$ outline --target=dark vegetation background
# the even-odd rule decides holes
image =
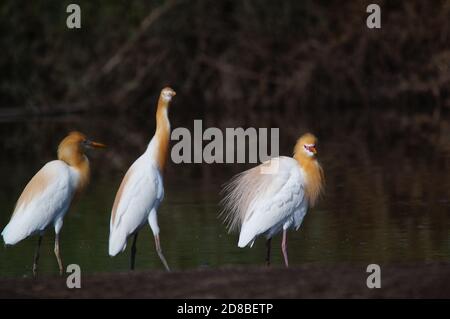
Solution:
[[[369,147],[415,153],[425,145],[429,148],[448,148],[450,99],[449,95],[450,73],[450,1],[423,1],[251,1],[213,0],[121,1],[79,0],[82,11],[82,29],[70,30],[66,28],[66,6],[72,1],[2,1],[0,5],[0,71],[0,115],[2,139],[8,150],[27,138],[33,140],[26,154],[45,148],[51,151],[70,126],[126,147],[143,148],[152,134],[154,122],[154,106],[161,87],[172,85],[178,93],[171,116],[174,126],[191,126],[194,118],[202,118],[208,126],[228,127],[249,126],[282,128],[282,142],[289,151],[294,139],[307,129],[312,130],[320,136],[340,136],[351,144],[352,137],[368,142]],[[6,122],[24,119],[39,122],[42,117],[56,117],[58,124],[44,135],[56,135],[44,145],[36,137],[42,135],[42,125],[10,126]],[[382,7],[382,29],[371,30],[366,27],[366,6],[373,2]]]
[[[144,150],[154,132],[156,100],[162,87],[170,84],[177,92],[169,114],[173,127],[192,127],[194,119],[202,119],[204,127],[280,127],[280,153],[288,156],[297,138],[307,130],[319,136],[319,158],[326,175],[326,192],[319,205],[305,222],[306,235],[323,239],[321,249],[300,238],[306,245],[298,256],[309,256],[310,260],[418,260],[448,260],[450,219],[450,0],[369,1],[307,0],[260,1],[240,0],[105,1],[2,0],[0,4],[0,225],[5,225],[14,206],[14,202],[29,180],[46,162],[55,158],[58,143],[71,130],[79,130],[109,146],[105,151],[89,153],[94,178],[80,204],[85,218],[68,220],[67,227],[72,227],[72,253],[78,256],[78,239],[100,238],[96,247],[102,251],[88,250],[81,258],[90,262],[92,269],[102,271],[113,267],[109,259],[101,259],[105,252],[100,243],[107,238],[109,210],[124,172]],[[229,260],[218,234],[225,229],[217,220],[220,186],[245,167],[238,164],[194,165],[169,163],[165,176],[166,199],[162,209],[172,209],[161,220],[165,238],[164,249],[186,266],[192,247],[206,247],[208,252],[217,252],[216,264]],[[69,31],[66,26],[66,5],[77,2],[82,8],[82,29]],[[382,29],[371,30],[366,27],[368,3],[380,4],[382,12]],[[198,251],[188,265],[198,266],[204,257]],[[170,228],[179,241],[168,241]],[[27,255],[19,249],[15,258]],[[324,251],[332,252],[330,258],[322,256]],[[186,254],[180,254],[180,247],[186,247]],[[236,245],[228,240],[225,245]]]

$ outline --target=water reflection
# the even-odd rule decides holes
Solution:
[[[380,145],[380,139],[354,134],[344,127],[332,133],[320,128],[315,130],[320,137],[320,156],[327,178],[326,194],[318,206],[308,214],[300,231],[289,233],[290,261],[293,265],[308,262],[328,263],[343,262],[383,263],[388,262],[449,260],[450,254],[450,182],[448,144],[421,152],[399,147],[403,139],[387,140]],[[84,272],[120,271],[128,268],[129,250],[115,258],[110,258],[107,253],[110,209],[118,186],[125,170],[144,148],[153,131],[153,121],[149,119],[140,122],[92,120],[86,122],[77,117],[1,122],[3,154],[0,161],[1,176],[0,185],[0,227],[6,225],[18,196],[32,175],[46,162],[54,158],[57,144],[68,130],[78,129],[110,145],[108,151],[90,155],[93,173],[92,181],[83,198],[66,217],[61,236],[62,254],[65,264],[78,263]],[[264,240],[257,241],[252,249],[237,249],[237,234],[228,235],[218,218],[221,185],[233,175],[248,166],[242,165],[220,164],[212,165],[176,164],[170,163],[166,175],[166,197],[159,214],[162,246],[170,266],[174,269],[218,266],[232,264],[262,264],[264,259]],[[18,276],[31,274],[32,257],[37,238],[30,238],[13,247],[0,249],[0,276]],[[137,256],[137,269],[163,269],[153,247],[152,231],[148,228],[140,233]],[[40,272],[56,275],[57,267],[53,252],[53,233],[48,230],[41,247]],[[296,129],[280,129],[282,154],[289,154],[296,136],[311,127],[299,123]],[[204,119],[207,126],[238,126],[225,117],[218,125],[214,118]],[[262,127],[277,127],[276,119],[265,116]],[[281,254],[277,246],[273,262],[282,265]],[[247,126],[255,124],[256,120],[246,119]],[[173,127],[181,125],[179,117]]]

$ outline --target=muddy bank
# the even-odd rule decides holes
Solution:
[[[412,264],[390,265],[382,266],[381,289],[368,289],[366,285],[367,274],[364,265],[357,266],[351,265],[326,266],[315,264],[310,264],[288,269],[257,267],[226,267],[218,269],[203,269],[183,271],[176,271],[169,273],[158,271],[147,271],[131,273],[110,273],[83,275],[81,289],[67,289],[64,278],[42,277],[35,280],[27,278],[0,279],[0,297],[5,298],[166,298],[450,298],[450,263],[440,263],[420,264]]]

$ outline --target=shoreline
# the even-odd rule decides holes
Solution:
[[[279,267],[256,267],[230,266],[219,268],[203,268],[181,271],[168,272],[148,270],[132,272],[104,273],[81,275],[81,289],[69,289],[66,285],[66,277],[44,276],[36,279],[30,278],[10,278],[0,279],[0,298],[14,299],[19,298],[351,298],[450,298],[450,262],[434,262],[432,263],[404,263],[381,265],[381,288],[368,289],[365,282],[370,273],[365,272],[367,265],[341,264],[334,265],[306,264],[287,269]]]

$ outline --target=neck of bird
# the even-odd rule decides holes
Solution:
[[[156,162],[160,171],[162,173],[166,164],[169,145],[170,135],[170,123],[168,117],[168,112],[169,102],[163,100],[161,96],[158,102],[156,117],[156,131],[154,137],[156,144],[155,152],[156,152],[155,156]]]
[[[83,191],[89,182],[90,178],[90,168],[89,161],[85,154],[77,147],[73,147],[69,146],[67,147],[63,147],[58,150],[58,159],[65,162],[67,164],[78,171],[79,175],[79,179],[77,187],[77,193]]]
[[[317,200],[322,192],[324,183],[324,177],[322,168],[318,162],[315,157],[310,157],[305,154],[297,154],[298,152],[293,156],[297,161],[305,173],[305,190],[306,196],[308,200],[308,204],[312,207],[315,205]]]

